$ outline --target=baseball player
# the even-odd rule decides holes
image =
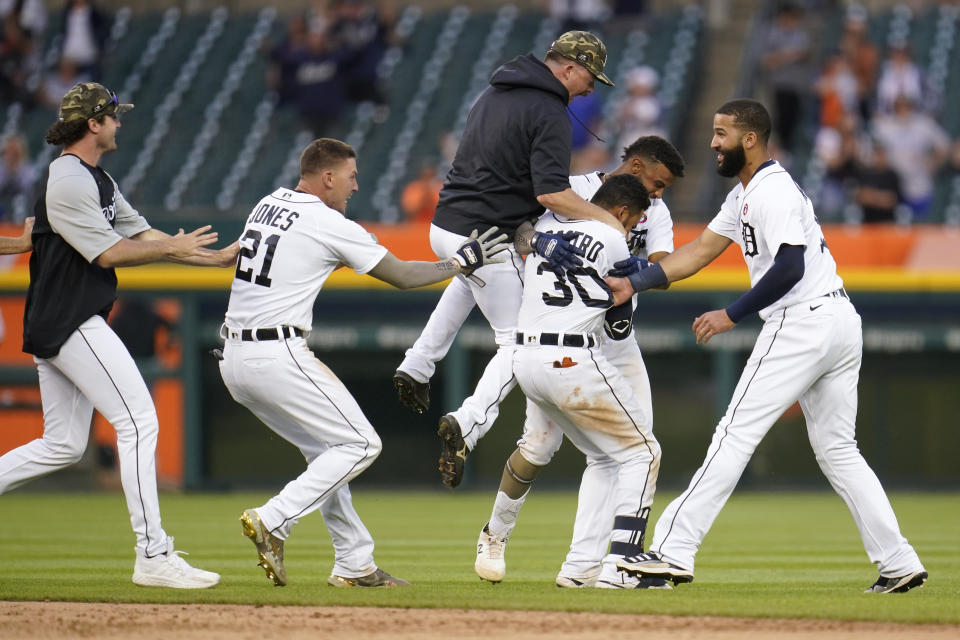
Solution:
[[[673,250],[673,230],[669,209],[661,198],[663,191],[684,174],[684,164],[681,156],[669,142],[656,136],[645,136],[638,139],[623,151],[623,163],[610,173],[595,172],[570,178],[572,188],[585,199],[592,198],[606,179],[626,173],[638,177],[651,195],[650,205],[627,235],[632,255],[655,262]],[[517,448],[506,462],[490,519],[486,543],[477,557],[475,568],[481,578],[496,582],[503,579],[506,569],[504,554],[505,545],[532,484],[542,468],[548,464],[562,443],[562,430],[528,402],[526,424]],[[602,559],[606,553],[614,515],[609,488],[616,482],[616,465],[609,460],[589,456],[583,475],[571,549],[555,581],[559,587],[574,588],[596,586]],[[617,368],[631,386],[646,415],[653,416],[649,379],[633,330],[631,306],[619,306],[608,312],[601,347],[608,362]],[[599,585],[623,588],[648,588],[666,581],[640,580],[620,572],[616,583],[604,582]],[[532,235],[533,228],[520,227],[517,238],[518,252],[528,253],[522,243]],[[642,552],[643,543],[641,539],[635,549]],[[629,311],[625,318],[616,316]]]
[[[700,237],[648,268],[633,270],[627,290],[639,291],[691,276],[716,258],[734,241],[742,250],[753,287],[725,309],[708,312],[696,318],[692,326],[698,343],[705,343],[756,311],[765,322],[726,412],[716,429],[704,462],[685,491],[667,507],[658,521],[649,553],[626,559],[618,565],[633,574],[670,579],[677,583],[693,581],[695,554],[718,513],[734,489],[755,448],[780,415],[798,400],[807,421],[808,436],[822,471],[847,504],[861,534],[868,557],[879,567],[880,577],[866,592],[875,593],[901,592],[923,585],[928,576],[916,553],[903,536],[883,488],[857,448],[855,433],[858,375],[862,357],[861,321],[846,292],[807,196],[778,162],[771,160],[766,146],[771,127],[769,113],[760,103],[750,100],[734,100],[720,107],[714,116],[712,146],[717,155],[718,174],[740,179]],[[623,280],[610,280],[620,296]],[[620,266],[631,272],[630,262]]]
[[[162,527],[156,485],[155,458],[158,422],[152,399],[132,357],[105,320],[117,296],[115,268],[163,260],[203,266],[230,266],[238,255],[236,244],[217,252],[206,248],[218,239],[208,226],[172,237],[151,227],[125,199],[110,175],[97,165],[102,155],[115,149],[121,114],[134,106],[118,102],[117,96],[98,83],[81,83],[71,88],[62,99],[58,119],[46,133],[46,142],[64,149],[50,164],[47,180],[35,206],[30,275],[24,318],[24,351],[33,355],[37,365],[44,417],[43,436],[0,457],[0,493],[78,461],[86,448],[94,407],[115,427],[122,483],[136,540],[136,557],[133,580],[137,585],[203,589],[218,584],[220,575],[197,569],[185,562]]]
[[[591,94],[595,80],[613,86],[603,71],[607,48],[590,32],[569,31],[552,43],[542,62],[533,55],[518,56],[494,71],[490,86],[479,96],[468,116],[462,139],[440,194],[430,233],[431,245],[438,257],[449,257],[473,228],[483,230],[496,225],[512,239],[519,224],[537,217],[547,208],[570,218],[606,220],[614,229],[621,225],[608,212],[583,200],[569,187],[571,124],[565,108],[574,97]],[[512,247],[505,263],[480,268],[471,278],[455,278],[445,289],[443,297],[457,309],[452,315],[431,315],[420,340],[431,346],[417,351],[430,353],[452,337],[447,323],[460,324],[476,302],[494,331],[498,348],[479,382],[480,393],[468,398],[460,409],[441,418],[438,433],[442,441],[439,469],[447,486],[459,484],[466,453],[490,426],[489,401],[512,382],[511,364],[522,285],[523,261]],[[414,367],[396,373],[394,380],[401,397],[422,397],[434,364],[423,364],[431,370]],[[561,252],[569,249],[562,238],[541,232],[534,241],[537,254]]]
[[[247,408],[276,433],[298,447],[307,461],[307,469],[264,505],[242,512],[242,533],[254,542],[260,565],[277,587],[287,583],[283,557],[284,542],[298,520],[319,508],[334,541],[335,563],[327,584],[337,587],[405,586],[409,584],[377,567],[373,557],[374,541],[354,509],[347,483],[368,467],[381,452],[381,440],[343,383],[310,350],[305,339],[311,328],[314,302],[329,274],[344,265],[403,289],[436,283],[458,274],[465,275],[496,260],[491,256],[506,249],[503,235],[493,238],[496,228],[491,227],[478,237],[474,231],[441,262],[400,261],[359,226],[344,217],[348,199],[357,191],[356,153],[348,144],[332,139],[319,139],[309,144],[300,156],[300,181],[295,190],[280,188],[257,203],[246,221],[222,335],[226,339],[219,370],[232,397]]]
[[[616,469],[614,482],[603,489],[611,493],[612,513],[605,532],[612,545],[604,560],[598,583],[613,585],[620,581],[617,561],[641,548],[649,508],[653,501],[661,450],[654,436],[648,400],[637,398],[630,383],[606,359],[600,345],[606,311],[613,305],[613,297],[602,277],[615,262],[631,255],[622,234],[598,221],[576,221],[549,212],[537,222],[536,229],[558,234],[573,232],[572,244],[583,250],[583,266],[566,270],[550,266],[543,258],[531,257],[526,260],[524,293],[518,320],[513,368],[518,382],[529,400],[572,441],[588,457]],[[632,175],[619,175],[606,180],[591,201],[613,212],[622,222],[624,230],[633,228],[650,202],[641,181]],[[498,544],[509,535],[509,531],[496,531],[494,522],[483,527],[478,544],[478,574],[484,577],[482,560],[490,555],[485,548],[489,544]]]

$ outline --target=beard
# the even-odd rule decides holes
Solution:
[[[739,144],[732,149],[727,150],[721,149],[720,151],[723,155],[723,159],[717,168],[718,175],[729,178],[737,176],[746,164],[745,150],[742,144]]]

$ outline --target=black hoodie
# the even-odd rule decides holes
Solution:
[[[559,192],[569,188],[569,175],[572,129],[566,110],[569,99],[568,91],[544,63],[531,54],[517,57],[498,68],[491,77],[491,85],[479,97],[469,113],[462,138],[441,192],[433,223],[439,227],[466,236],[475,228],[481,232],[493,225],[511,236],[522,222],[539,216],[545,210],[535,198],[540,195]]]

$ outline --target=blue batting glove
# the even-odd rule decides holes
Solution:
[[[630,256],[632,257],[616,262],[607,275],[614,277],[621,277],[626,278],[650,266],[647,260],[634,256]]]
[[[556,234],[541,232],[536,232],[533,237],[531,243],[535,254],[545,259],[551,266],[569,269],[580,267],[583,263],[579,256],[584,256],[583,249],[573,246],[568,240],[575,235],[572,231],[561,234]]]

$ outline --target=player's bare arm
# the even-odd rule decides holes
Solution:
[[[180,257],[167,258],[168,261],[195,266],[216,267],[226,268],[235,266],[240,249],[240,242],[235,242],[219,250],[214,250],[203,247],[197,248],[192,256],[184,258]],[[138,240],[167,240],[174,237],[156,229],[149,229],[134,237]]]
[[[715,259],[731,244],[731,240],[706,228],[696,239],[680,247],[676,251],[664,256],[660,261],[651,261],[651,268],[642,270],[644,276],[637,290],[637,283],[631,283],[630,279],[615,270],[604,280],[614,293],[615,306],[630,299],[633,293],[651,288],[661,287],[666,284],[692,276]]]
[[[544,194],[537,196],[537,201],[546,208],[568,218],[599,220],[624,233],[623,224],[607,211],[583,199],[570,187],[560,192]]]
[[[19,237],[0,237],[0,254],[17,254],[26,252],[32,250],[32,232],[34,221],[33,217],[25,218],[23,231]]]
[[[533,247],[532,243],[535,233],[534,225],[530,220],[522,223],[516,230],[514,238],[514,249],[521,255],[527,255],[533,252]]]
[[[506,234],[494,235],[499,229],[492,227],[480,235],[473,231],[467,241],[462,244],[453,257],[436,262],[420,261],[403,261],[388,252],[374,268],[369,271],[370,275],[400,289],[415,288],[444,281],[458,274],[468,274],[486,264],[502,262],[503,258],[495,257],[507,249]]]
[[[98,256],[94,262],[104,268],[141,265],[162,260],[187,263],[189,259],[203,257],[201,249],[218,241],[217,232],[210,232],[210,225],[206,225],[186,234],[182,229],[173,237],[157,230],[149,229],[129,238],[124,238]]]

